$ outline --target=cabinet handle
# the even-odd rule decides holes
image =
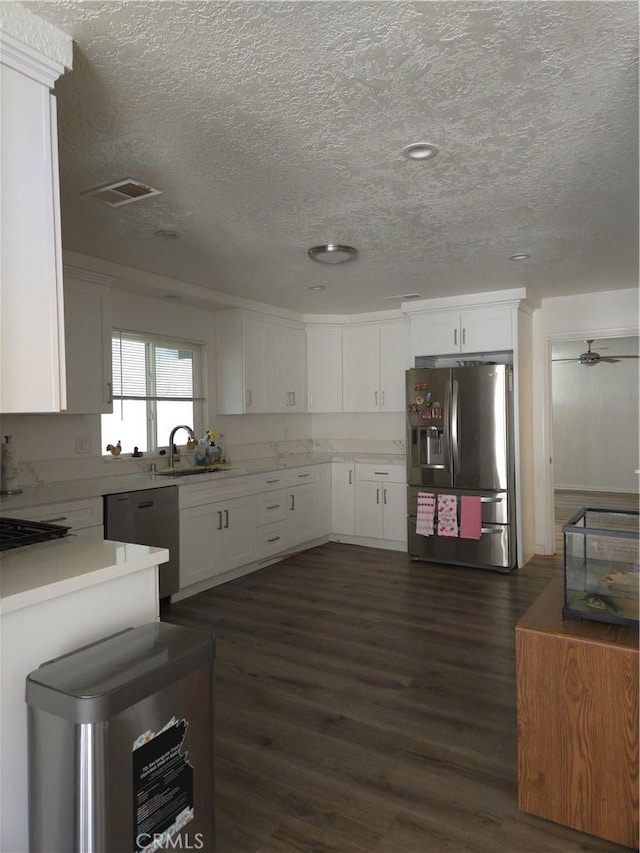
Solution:
[[[297,477],[300,478],[305,478],[310,476],[310,474],[308,473],[304,473],[302,474],[298,474]]]
[[[380,491],[379,487],[376,491],[376,503],[379,504],[380,502]]]
[[[270,538],[266,541],[269,543],[272,543],[280,540],[281,537],[279,536],[275,536],[277,537]]]
[[[229,528],[229,511],[225,509],[224,511],[225,517],[225,526],[224,524],[225,529]]]
[[[112,404],[113,402],[112,382],[107,382],[107,404]]]
[[[220,530],[222,530],[222,511],[217,511],[218,517],[219,517],[219,521],[217,529]]]
[[[294,391],[292,391],[292,406],[295,407],[296,405],[296,392]]]
[[[295,510],[295,496],[296,495],[292,494],[290,496],[291,499],[291,503],[290,510]]]
[[[386,488],[384,489],[383,490],[383,502],[386,506],[387,502],[387,492]]]
[[[309,391],[308,394],[309,405],[309,409],[312,409],[313,407],[313,395],[311,391]]]
[[[383,389],[381,392],[381,406],[384,407],[385,403],[385,393]]]
[[[381,476],[388,476],[389,474],[389,472],[382,472],[376,471],[375,470],[374,475]]]
[[[374,391],[375,405],[377,408],[378,404],[378,390]]]
[[[65,521],[67,520],[67,516],[61,516],[59,517],[40,519],[41,522],[48,523],[52,523],[61,521]]]
[[[280,478],[275,478],[277,479],[271,479],[266,481],[267,484],[271,484],[280,482]]]
[[[352,476],[353,476],[353,472],[350,468],[349,473],[348,485],[352,485],[353,481]]]
[[[466,330],[464,327],[462,330],[462,344],[463,346],[466,345]]]
[[[266,507],[267,510],[271,510],[276,509],[280,507],[280,504],[276,504],[278,505],[271,505]]]
[[[454,329],[454,346],[457,346],[457,340],[458,330],[456,329]]]
[[[245,393],[245,404],[248,409],[252,406],[252,391],[248,388]]]

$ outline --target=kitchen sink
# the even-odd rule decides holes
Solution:
[[[167,468],[159,471],[155,471],[154,474],[158,476],[167,476],[176,477],[191,476],[201,474],[218,472],[224,470],[229,470],[219,466],[192,466],[194,467],[176,468]]]

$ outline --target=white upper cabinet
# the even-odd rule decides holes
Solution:
[[[72,271],[65,267],[64,284],[64,300],[67,384],[67,412],[81,414],[112,413],[111,299],[110,278],[82,271]]]
[[[447,355],[461,353],[478,353],[514,350],[517,325],[517,312],[519,303],[525,296],[525,290],[511,290],[480,295],[476,297],[457,297],[429,300],[403,305],[404,310],[411,316],[411,345],[412,357]]]
[[[0,348],[0,413],[58,412],[66,406],[63,298],[59,201],[56,112],[55,98],[49,92],[64,68],[2,32],[0,104],[2,132],[0,176],[1,195]]]
[[[232,310],[216,313],[217,410],[219,414],[286,413],[306,411],[306,341],[303,326],[278,322],[238,311]]]
[[[343,327],[343,410],[351,412],[404,411],[404,371],[411,366],[408,322],[402,320],[376,324]]]
[[[307,376],[308,398],[307,407],[309,412],[341,412],[343,408],[342,393],[342,326],[307,326],[306,332],[307,346]]]

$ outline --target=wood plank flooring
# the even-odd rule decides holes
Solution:
[[[331,543],[165,608],[162,619],[215,633],[217,640],[216,681],[216,853],[475,853],[563,853],[619,851],[626,849],[517,811],[514,625],[560,568],[556,558],[540,558],[510,575],[409,561],[405,554]]]

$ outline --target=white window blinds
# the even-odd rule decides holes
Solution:
[[[198,344],[178,342],[139,336],[132,333],[114,332],[112,339],[113,399],[161,401],[202,400],[200,385],[200,348]]]

